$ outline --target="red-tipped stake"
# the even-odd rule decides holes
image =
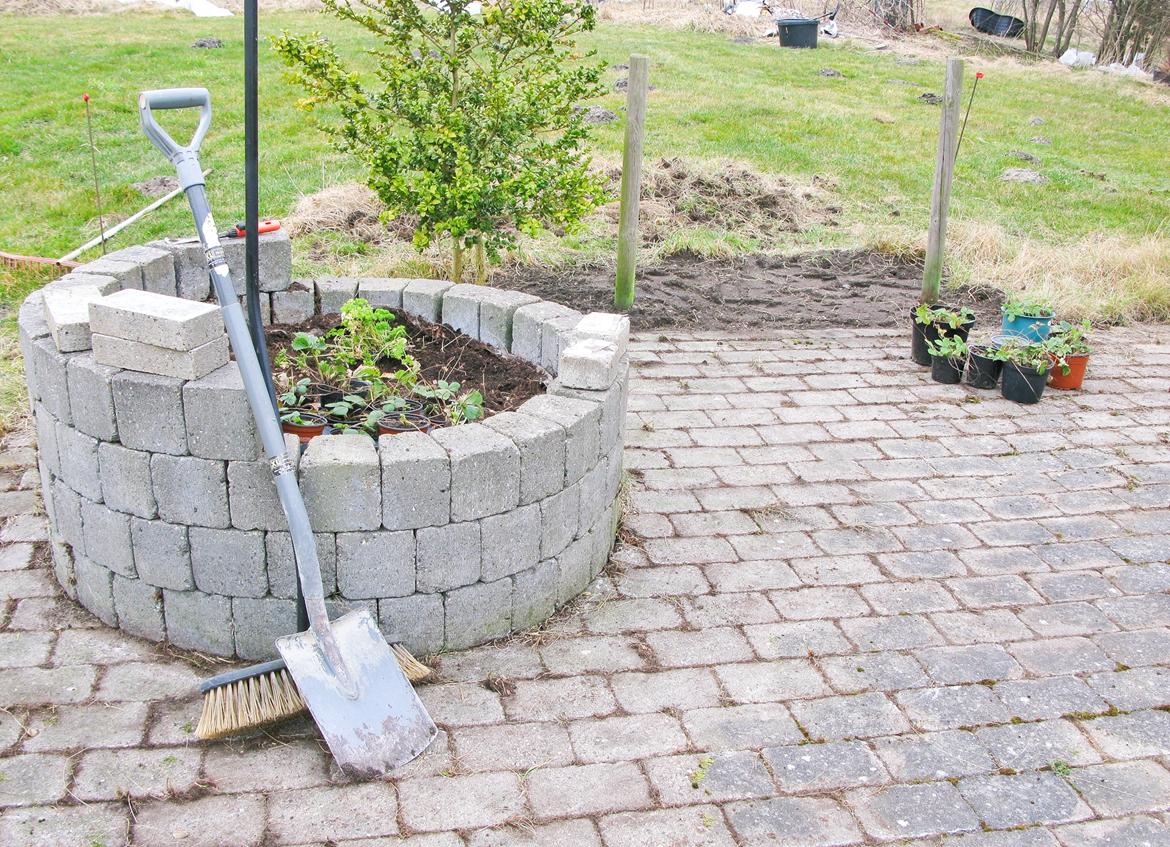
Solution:
[[[975,80],[964,117],[959,138],[956,145],[955,161],[957,161],[963,138],[968,119],[979,82],[985,75],[981,72],[977,72],[975,76]]]
[[[83,100],[85,104],[89,139],[91,151],[91,161],[95,190],[95,201],[99,219],[102,253],[106,254],[106,241],[103,215],[102,217],[100,190],[93,133],[90,106],[90,97],[87,93],[83,93]]]

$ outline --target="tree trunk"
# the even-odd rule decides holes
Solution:
[[[457,284],[462,281],[464,260],[463,251],[457,240],[453,243],[452,260],[452,282]]]

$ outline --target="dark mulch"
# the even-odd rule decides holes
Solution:
[[[479,389],[484,397],[485,415],[515,410],[532,396],[544,393],[547,376],[543,371],[523,359],[502,353],[449,327],[424,321],[398,310],[391,309],[397,319],[407,327],[410,353],[419,361],[422,376],[429,380],[441,379],[459,382],[462,390]],[[339,315],[316,315],[305,325],[276,324],[266,328],[266,334],[270,359],[288,346],[297,331],[311,331],[320,336],[340,323]],[[397,364],[388,360],[380,363],[384,371],[397,370]]]

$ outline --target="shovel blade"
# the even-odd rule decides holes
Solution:
[[[401,669],[367,609],[346,614],[330,623],[353,686],[350,691],[325,661],[318,639],[310,631],[277,639],[276,646],[336,761],[345,770],[358,776],[382,776],[417,757],[437,735],[437,728]]]

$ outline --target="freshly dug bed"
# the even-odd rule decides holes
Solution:
[[[629,314],[632,328],[644,331],[678,329],[715,331],[852,327],[904,327],[909,309],[919,300],[922,266],[874,252],[830,251],[791,257],[756,255],[734,260],[709,260],[681,254],[638,272],[635,303]],[[613,311],[614,272],[610,268],[573,269],[555,276],[542,269],[525,268],[493,279],[494,284],[570,305],[581,311]],[[983,327],[997,320],[1001,295],[993,291],[968,288],[943,294],[949,304],[974,308]]]
[[[396,309],[391,309],[397,320],[407,327],[409,352],[419,361],[422,377],[431,380],[441,379],[459,382],[462,390],[478,389],[483,395],[485,416],[505,411],[513,411],[533,396],[544,393],[546,376],[543,371],[523,359],[502,353],[445,325],[429,323]],[[293,336],[300,331],[310,331],[320,336],[340,323],[340,315],[317,315],[304,325],[273,324],[265,329],[270,358],[290,347]],[[392,372],[398,368],[397,362],[386,360],[380,364],[383,370]]]

